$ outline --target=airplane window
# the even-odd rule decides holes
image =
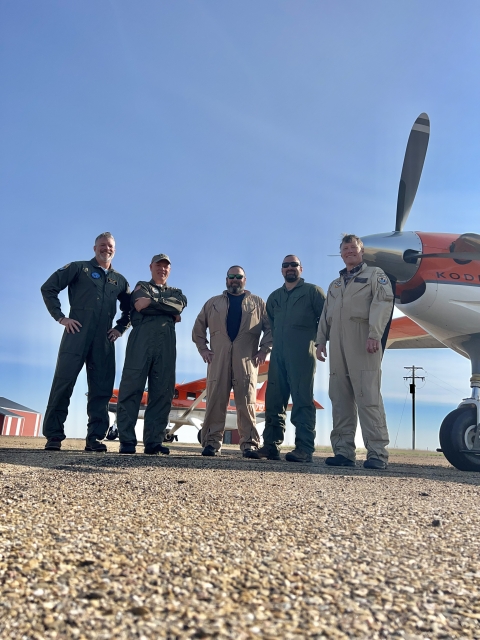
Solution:
[[[187,400],[195,400],[196,398],[196,394],[192,392],[187,392]]]
[[[179,395],[179,393],[177,389],[175,389],[174,394],[174,399],[178,399]]]

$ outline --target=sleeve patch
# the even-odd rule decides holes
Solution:
[[[66,265],[59,269],[60,270],[66,270],[71,264],[72,263],[67,263]]]
[[[388,284],[389,282],[388,278],[385,276],[378,276],[377,280],[379,284],[384,285]]]

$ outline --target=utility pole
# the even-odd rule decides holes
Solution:
[[[410,392],[412,395],[412,450],[415,450],[415,436],[416,432],[415,413],[415,400],[416,386],[415,381],[419,379],[424,381],[426,377],[416,376],[416,371],[424,369],[421,367],[411,366],[413,367],[403,367],[406,369],[412,371],[411,375],[404,377],[404,380],[411,380],[413,381],[409,384],[410,388]]]

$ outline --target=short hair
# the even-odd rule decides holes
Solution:
[[[365,247],[364,246],[363,242],[360,237],[359,237],[354,234],[344,234],[341,241],[340,246],[340,251],[343,244],[352,243],[354,242],[361,248]]]
[[[299,257],[295,254],[291,253],[289,254],[288,254],[284,257],[283,262],[285,262],[286,258],[290,256],[296,257],[301,266],[301,261]]]
[[[95,242],[95,246],[99,240],[103,238],[112,239],[114,242],[115,240],[113,236],[110,232],[104,232],[102,233],[96,237]]]
[[[246,273],[242,266],[238,265],[232,265],[227,271],[227,275],[228,275],[231,269],[236,268],[241,269],[246,277]]]

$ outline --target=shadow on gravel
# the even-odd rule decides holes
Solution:
[[[230,471],[268,473],[279,473],[350,477],[411,479],[416,478],[480,486],[480,474],[463,472],[451,467],[435,465],[392,462],[386,471],[370,471],[363,469],[362,462],[357,462],[356,468],[331,468],[324,464],[325,454],[315,454],[313,464],[304,465],[286,462],[282,457],[281,461],[251,460],[243,459],[239,451],[228,450],[219,457],[211,458],[201,457],[199,446],[177,446],[173,445],[170,456],[150,456],[140,453],[130,456],[122,456],[112,451],[102,454],[87,453],[82,451],[65,449],[59,452],[49,452],[39,449],[17,448],[0,448],[0,462],[6,465],[29,467],[63,471],[67,474],[77,473],[84,474],[121,474],[130,469],[151,469],[157,467],[176,469],[209,469],[213,471]]]

